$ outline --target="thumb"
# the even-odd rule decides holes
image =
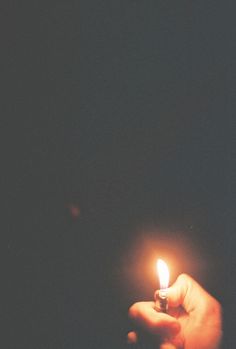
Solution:
[[[182,306],[188,314],[195,311],[197,308],[197,311],[204,310],[206,305],[208,301],[214,297],[209,294],[192,278],[186,274],[181,274],[177,279],[175,283],[168,289],[168,299],[170,307],[175,307]]]

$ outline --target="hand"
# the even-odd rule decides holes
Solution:
[[[129,310],[129,316],[140,329],[151,335],[149,336],[158,339],[161,344],[160,349],[219,349],[222,334],[221,321],[221,307],[217,300],[208,293],[194,280],[186,274],[182,274],[178,278],[173,286],[168,289],[168,306],[169,304],[168,314],[158,313],[154,308],[154,302],[138,302],[131,306]],[[138,333],[131,331],[128,335],[128,343],[135,343],[138,339]]]

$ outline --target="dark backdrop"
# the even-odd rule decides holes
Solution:
[[[191,274],[223,303],[225,318],[225,348],[234,348],[235,299],[234,175],[234,122],[233,53],[234,29],[233,6],[226,2],[219,4],[214,1],[145,1],[135,0],[49,1],[7,2],[2,5],[1,21],[4,92],[2,98],[6,120],[4,127],[4,155],[2,164],[4,183],[1,199],[4,207],[2,221],[3,291],[1,315],[4,325],[2,340],[4,348],[66,349],[83,348],[125,348],[125,336],[130,327],[126,315],[129,305],[139,299],[149,299],[157,286],[146,273],[146,264],[152,251],[170,254],[177,265],[175,275],[184,271]]]

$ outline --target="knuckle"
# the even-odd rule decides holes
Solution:
[[[184,294],[186,294],[187,290],[190,290],[191,289],[193,284],[193,280],[188,274],[184,273],[180,274],[177,280]]]
[[[129,318],[133,319],[137,318],[138,310],[138,303],[134,303],[129,309],[128,312]]]
[[[182,282],[187,283],[191,280],[193,279],[188,275],[189,274],[183,273],[178,276],[178,281]]]
[[[209,310],[210,314],[216,318],[221,318],[222,310],[221,304],[214,298],[212,298],[212,301],[210,305]]]

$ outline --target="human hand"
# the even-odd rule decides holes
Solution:
[[[222,334],[221,319],[221,307],[217,300],[208,293],[194,280],[186,274],[182,274],[177,279],[175,283],[168,290],[168,306],[169,304],[168,314],[162,313],[158,313],[155,309],[155,302],[138,302],[131,306],[129,310],[129,317],[133,320],[134,324],[147,333],[154,339],[159,339],[155,342],[160,344],[160,349],[219,349]],[[128,343],[135,343],[138,339],[138,333],[131,331],[128,335]]]

